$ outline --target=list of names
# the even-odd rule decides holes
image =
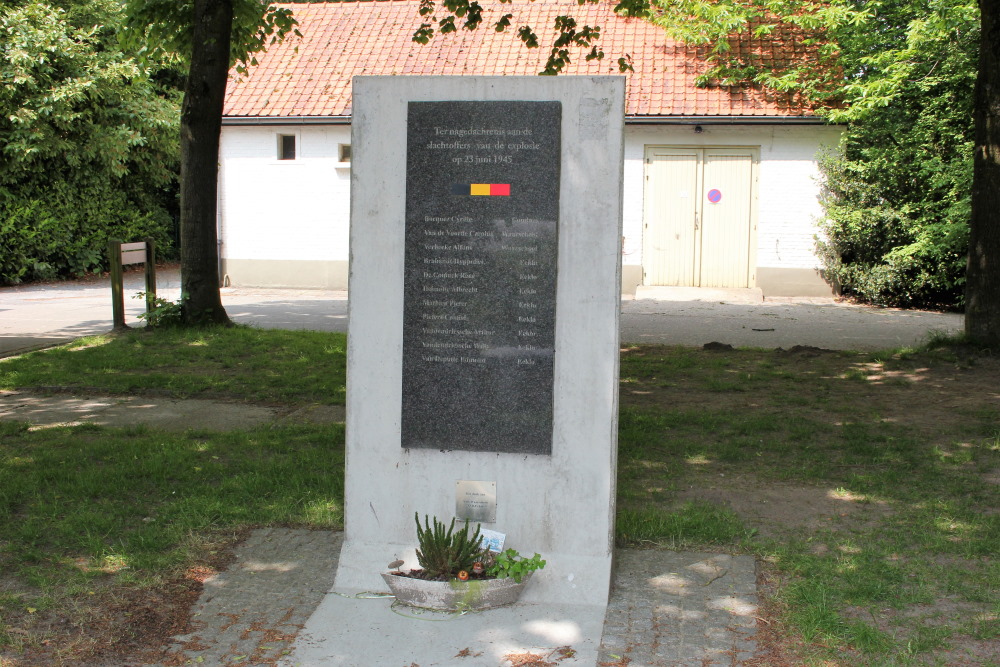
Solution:
[[[557,102],[414,102],[409,105],[407,155],[402,447],[546,454],[551,452],[553,373],[558,253],[559,172],[561,105]]]

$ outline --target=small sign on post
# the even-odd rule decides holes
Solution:
[[[116,239],[109,241],[108,250],[109,254],[113,315],[113,329],[118,330],[128,328],[125,322],[124,300],[123,267],[126,265],[145,264],[145,289],[146,311],[147,315],[155,307],[156,289],[155,258],[155,245],[151,238],[141,242],[125,243]]]

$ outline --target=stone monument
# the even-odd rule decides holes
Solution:
[[[607,603],[614,533],[620,290],[624,79],[620,77],[356,77],[354,82],[345,536],[335,586],[338,591],[381,590],[385,564],[398,558],[416,568],[414,514],[466,518],[506,535],[506,545],[529,555],[539,551],[549,563],[527,587],[525,601],[602,606]]]

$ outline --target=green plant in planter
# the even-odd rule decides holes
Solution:
[[[432,526],[426,515],[423,527],[419,520],[419,515],[415,512],[418,546],[416,552],[418,563],[423,568],[428,579],[438,579],[442,577],[453,578],[461,571],[471,571],[475,562],[481,561],[483,548],[481,544],[480,525],[477,524],[474,534],[470,537],[468,520],[460,531],[455,531],[455,519],[445,531],[445,525],[434,517]]]
[[[515,549],[508,549],[494,556],[492,565],[487,570],[487,574],[500,579],[511,577],[519,584],[524,576],[536,570],[543,569],[547,562],[541,558],[540,554],[536,553],[530,558],[523,557]]]

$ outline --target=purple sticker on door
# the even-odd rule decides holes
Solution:
[[[718,189],[710,189],[707,194],[708,201],[714,204],[720,202],[722,197],[722,192]]]

